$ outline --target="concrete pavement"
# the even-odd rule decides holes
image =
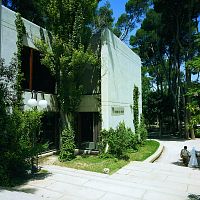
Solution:
[[[179,158],[180,158],[180,153],[181,149],[185,146],[187,146],[189,151],[191,151],[194,146],[196,150],[200,151],[200,138],[193,140],[158,140],[164,147],[164,149],[161,155],[157,161],[155,162],[160,163],[173,164],[178,165],[182,165],[182,163]]]
[[[178,141],[161,141],[165,148],[161,157],[155,163],[141,162],[132,162],[111,176],[105,174],[101,174],[93,172],[89,172],[81,170],[77,170],[58,166],[50,165],[42,166],[50,172],[50,173],[47,177],[35,180],[32,180],[21,186],[14,189],[18,191],[10,191],[0,190],[0,199],[5,200],[19,199],[22,200],[42,200],[40,199],[58,200],[134,200],[186,200],[189,193],[190,194],[200,194],[200,170],[186,167],[178,166],[175,162],[179,162],[179,151],[185,143]],[[188,141],[191,146],[199,145],[200,140],[193,140],[192,142]],[[169,153],[172,156],[168,156]]]

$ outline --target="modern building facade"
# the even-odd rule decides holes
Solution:
[[[77,132],[76,138],[80,148],[84,148],[95,149],[99,133],[101,129],[117,128],[118,123],[124,121],[127,127],[129,127],[134,131],[132,104],[133,106],[133,89],[135,84],[139,89],[140,94],[139,99],[139,113],[142,114],[142,101],[141,97],[142,93],[141,88],[141,61],[138,55],[137,55],[108,29],[105,29],[101,34],[100,38],[101,42],[101,69],[97,69],[89,70],[84,74],[83,83],[86,89],[86,93],[82,96],[80,105],[77,111]],[[58,118],[59,112],[56,101],[55,85],[55,81],[46,67],[40,63],[40,54],[34,44],[34,39],[36,38],[40,39],[44,36],[48,43],[48,35],[47,31],[25,19],[23,19],[27,34],[24,37],[24,47],[23,52],[22,65],[24,76],[23,88],[24,90],[24,109],[28,109],[27,102],[31,97],[31,91],[33,90],[37,91],[37,98],[40,99],[43,91],[48,104],[47,108],[48,112],[47,116],[43,119],[44,123],[44,132],[43,137],[52,142],[52,148],[57,148],[59,141],[59,123]],[[0,50],[1,58],[5,59],[5,63],[9,64],[14,55],[17,51],[16,40],[17,42],[17,34],[15,25],[16,13],[2,6],[1,9],[1,22]]]

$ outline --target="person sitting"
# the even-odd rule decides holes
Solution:
[[[187,151],[187,146],[183,146],[185,147],[181,150],[180,157],[182,158],[183,162],[184,165],[187,166],[188,166],[188,165],[190,158],[190,154],[188,150]]]

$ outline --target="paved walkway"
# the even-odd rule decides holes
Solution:
[[[180,165],[183,163],[177,158],[180,158],[180,153],[181,149],[185,146],[187,146],[189,151],[191,151],[192,147],[195,147],[195,149],[200,151],[200,139],[196,139],[194,140],[159,140],[160,143],[163,144],[164,148],[164,151],[163,151],[161,156],[160,157],[156,162],[159,163],[164,163]]]
[[[200,194],[200,170],[176,165],[179,159],[179,151],[186,142],[178,141],[161,141],[165,147],[163,154],[158,161],[154,163],[140,162],[132,162],[128,165],[124,167],[116,173],[110,176],[108,175],[85,171],[50,165],[44,166],[50,173],[47,177],[40,179],[30,181],[24,185],[16,188],[14,188],[19,191],[12,191],[0,190],[0,199],[5,200],[12,200],[16,199],[25,200],[42,200],[46,199],[53,200],[186,200],[189,193],[190,194]],[[190,149],[190,147],[199,145],[200,140],[196,140],[192,141],[186,141]]]

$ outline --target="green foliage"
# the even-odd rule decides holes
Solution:
[[[102,28],[107,28],[112,29],[113,27],[114,18],[112,17],[113,13],[113,10],[112,10],[109,2],[107,1],[106,0],[105,4],[96,11],[95,19],[95,23],[94,21],[97,31],[104,29]]]
[[[196,129],[195,133],[195,137],[200,138],[200,129],[198,129],[200,128]]]
[[[145,71],[143,79],[143,106],[144,116],[147,122],[152,124],[159,120],[160,132],[162,134],[164,127],[161,125],[167,123],[172,127],[171,131],[182,131],[181,124],[187,123],[190,114],[186,108],[187,102],[190,102],[190,97],[186,95],[188,88],[193,80],[192,74],[198,74],[198,58],[195,59],[193,68],[189,62],[187,68],[186,66],[187,61],[199,55],[199,51],[197,35],[199,35],[198,30],[198,24],[199,8],[200,4],[199,1],[159,0],[152,1],[153,5],[147,12],[140,29],[138,29],[135,36],[131,36],[130,44],[133,46],[133,50],[138,52],[142,60]],[[144,85],[144,81],[149,80],[150,81],[149,88]],[[168,101],[171,107],[165,106]],[[152,95],[155,99],[151,99]],[[157,97],[153,95],[157,94]],[[151,105],[147,102],[147,99]]]
[[[112,155],[118,158],[127,158],[127,151],[130,149],[136,149],[137,147],[137,140],[135,135],[131,130],[130,128],[126,128],[124,122],[121,122],[117,127],[115,130],[111,128],[107,131],[108,130],[102,130],[100,134],[99,148],[101,153],[102,154],[107,153]],[[106,153],[107,144],[108,146],[108,150]]]
[[[148,133],[146,127],[143,116],[142,116],[140,120],[140,123],[138,128],[137,133],[140,137],[140,143],[143,144],[146,142],[147,137]]]
[[[139,122],[139,109],[138,105],[139,99],[139,91],[138,87],[134,85],[133,94],[133,108],[134,122],[135,132],[137,133],[138,126]]]
[[[109,131],[105,130],[106,129],[101,130],[100,134],[99,135],[98,149],[101,154],[103,155],[103,154],[108,152],[105,151],[107,151],[106,149],[109,142],[109,139],[110,133],[113,134],[111,133],[115,131],[111,128],[110,127]]]
[[[195,130],[197,125],[199,125],[200,123],[200,98],[199,100],[200,92],[200,84],[199,80],[200,66],[200,51],[199,54],[189,61],[187,63],[187,68],[192,71],[193,74],[196,75],[197,78],[192,80],[194,81],[191,83],[190,84],[187,91],[187,97],[191,98],[187,105],[187,109],[190,113],[190,119],[188,125],[190,128],[194,129],[196,137],[196,133],[199,137],[199,130]],[[200,41],[199,43],[200,35],[198,35],[198,47],[200,47]]]
[[[126,39],[127,36],[129,32],[131,32],[143,18],[149,8],[151,1],[147,0],[136,0],[138,1],[129,0],[125,5],[125,10],[126,12],[124,13],[119,17],[117,22],[115,26],[115,32],[122,40]]]
[[[71,129],[66,127],[62,132],[61,137],[61,144],[59,157],[60,161],[63,161],[61,162],[72,160],[74,158],[75,158],[74,152],[75,148],[74,135],[74,131]]]
[[[31,157],[35,156],[39,153],[44,150],[47,145],[36,144],[38,142],[33,140],[37,137],[33,137],[38,134],[41,124],[40,118],[41,120],[42,113],[34,110],[32,111],[22,111],[15,102],[16,100],[16,94],[15,77],[17,69],[16,59],[14,59],[9,66],[5,66],[3,61],[1,59],[0,66],[0,139],[0,150],[1,154],[0,159],[0,179],[4,181],[0,182],[1,186],[11,186],[16,184],[18,179],[22,179],[25,177],[27,169],[30,169],[31,163]]]
[[[81,96],[84,91],[82,84],[82,78],[87,69],[92,69],[98,65],[99,61],[97,55],[91,51],[90,47],[91,29],[89,28],[93,18],[96,9],[97,3],[95,0],[79,1],[61,1],[54,0],[47,2],[46,8],[47,17],[47,27],[50,32],[51,30],[51,42],[47,44],[44,40],[40,41],[36,41],[35,44],[42,54],[42,64],[49,68],[55,78],[57,85],[57,95],[59,104],[58,105],[62,113],[68,113],[68,126],[71,126],[73,123],[73,114],[77,109],[80,103]]]
[[[198,74],[200,70],[200,56],[196,56],[198,57],[194,57],[193,60],[189,61],[188,60],[187,67],[187,68],[191,70],[193,74]],[[200,36],[199,37],[200,39]]]
[[[6,184],[6,186],[13,185],[17,179],[22,179],[26,174],[26,170],[31,169],[31,158],[36,157],[40,153],[47,149],[48,145],[46,144],[39,144],[36,139],[36,138],[40,137],[38,135],[41,124],[40,118],[42,116],[40,112],[35,110],[33,111],[22,111],[17,108],[13,108],[12,114],[7,114],[8,121],[7,121],[5,133],[1,137],[1,161],[2,165],[1,166],[2,173],[0,175],[2,179],[7,181],[1,184]]]
[[[17,12],[21,13],[24,18],[39,25],[43,25],[45,20],[44,14],[45,4],[45,0],[28,0],[30,1],[24,0],[19,0],[21,1],[15,0],[3,0],[2,3],[3,5],[16,12]]]
[[[26,30],[22,19],[20,14],[18,13],[17,13],[15,22],[17,33],[17,43],[16,41],[17,47],[17,64],[18,68],[17,72],[16,83],[17,101],[18,106],[21,106],[22,102],[22,93],[21,82],[23,78],[22,69],[22,57],[23,41],[23,37],[26,33]]]
[[[41,60],[44,65],[49,68],[57,83],[57,87],[58,99],[61,110],[65,113],[70,112],[75,112],[80,104],[80,98],[82,93],[84,89],[81,83],[82,77],[84,73],[85,73],[87,69],[96,67],[98,64],[98,59],[96,55],[89,49],[85,51],[83,46],[81,45],[77,48],[72,47],[71,43],[67,43],[61,39],[57,37],[53,37],[51,47],[48,46],[45,42],[41,41],[36,41],[36,45],[41,52],[43,56],[42,60]]]
[[[22,152],[26,159],[31,158],[38,155],[40,153],[47,149],[48,145],[49,144],[40,144],[39,142],[40,134],[39,136],[41,125],[41,118],[43,114],[42,112],[37,110],[37,109],[32,110],[22,111],[16,108],[14,108],[12,113],[11,116],[12,125],[9,131],[10,132],[15,132],[19,139],[18,140],[19,144],[21,147]]]

